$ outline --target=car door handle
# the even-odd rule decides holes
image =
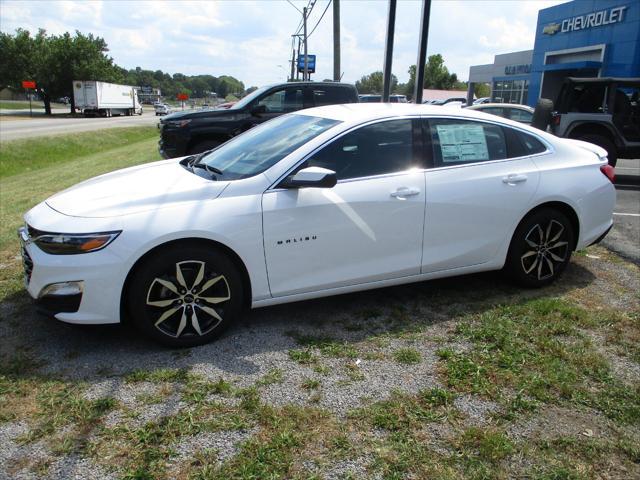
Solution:
[[[396,198],[403,199],[406,197],[417,195],[420,193],[420,189],[413,187],[410,188],[406,187],[403,187],[399,188],[395,191],[390,193],[391,196]]]
[[[502,178],[503,183],[510,185],[514,185],[518,183],[526,182],[527,178],[528,178],[527,175],[523,174],[510,174]]]

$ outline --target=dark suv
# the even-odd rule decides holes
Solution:
[[[160,134],[159,150],[164,158],[170,158],[199,153],[213,148],[258,124],[286,113],[322,105],[352,103],[358,102],[358,94],[355,86],[342,83],[318,82],[294,82],[268,86],[256,90],[228,108],[210,109],[211,110],[176,112],[165,117],[159,122]]]
[[[598,145],[607,150],[609,163],[615,167],[618,157],[627,158],[637,158],[640,153],[640,78],[567,78],[555,102],[555,111],[551,119],[551,131],[557,136],[582,140]]]

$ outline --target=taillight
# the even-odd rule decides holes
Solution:
[[[608,164],[606,165],[602,165],[600,168],[601,172],[613,183],[615,182],[615,168]]]
[[[553,113],[552,119],[552,123],[554,126],[558,126],[560,124],[561,118],[561,114],[555,113]]]

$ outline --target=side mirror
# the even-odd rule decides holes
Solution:
[[[258,116],[267,112],[267,110],[266,105],[262,104],[261,104],[253,106],[250,111],[251,115]]]
[[[319,167],[308,167],[298,171],[296,174],[286,177],[279,185],[280,188],[286,188],[290,189],[307,187],[324,188],[331,188],[335,186],[337,182],[337,177],[334,171]]]

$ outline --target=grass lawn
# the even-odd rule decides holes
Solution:
[[[4,143],[0,149],[0,262],[2,266],[0,277],[0,301],[22,288],[21,271],[16,230],[23,223],[22,216],[26,211],[52,194],[88,178],[121,168],[160,159],[157,149],[157,130],[153,127],[135,127],[82,133],[70,135],[21,140]]]
[[[29,101],[0,101],[0,109],[29,109]],[[44,109],[44,103],[37,101],[33,101],[31,105],[33,110],[40,109]]]

